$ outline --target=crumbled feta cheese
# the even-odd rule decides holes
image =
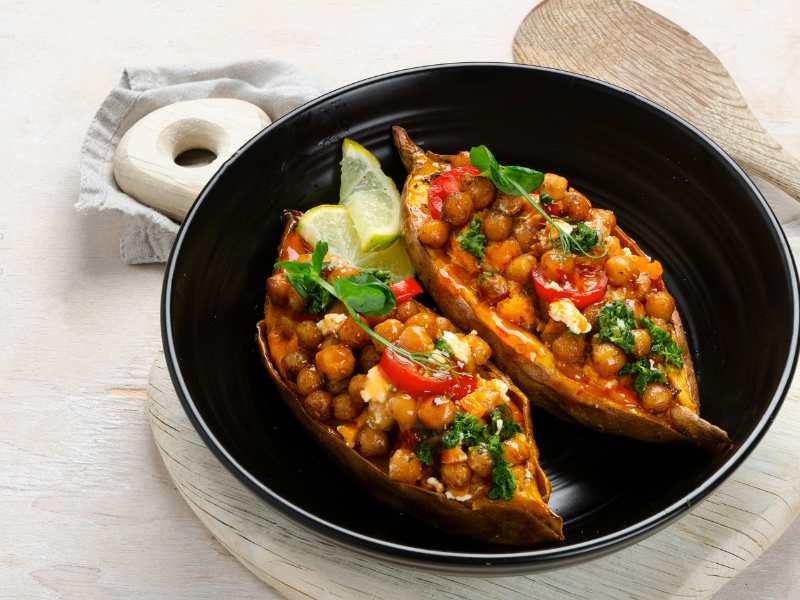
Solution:
[[[591,325],[585,317],[569,299],[559,299],[550,303],[549,308],[549,316],[555,320],[564,323],[570,331],[576,334],[583,334],[588,333],[591,329]]]
[[[321,320],[317,322],[317,327],[324,336],[331,335],[335,335],[348,317],[344,314],[334,313],[329,313]]]
[[[623,254],[627,255],[628,256],[632,256],[632,252],[629,247],[624,247],[622,250]]]
[[[442,336],[458,360],[465,364],[469,363],[471,356],[471,350],[469,344],[452,332],[448,331],[444,331]]]
[[[500,394],[501,398],[508,401],[508,394],[509,387],[507,383],[499,379],[492,379],[486,381],[483,387],[485,387],[493,390]]]
[[[385,378],[381,369],[376,365],[369,370],[366,375],[366,381],[364,387],[361,392],[361,396],[364,402],[376,401],[377,402],[385,402],[391,390],[391,383]]]
[[[456,496],[449,491],[447,491],[446,493],[445,491],[445,495],[448,499],[455,500],[461,502],[467,501],[471,499],[473,495],[469,494],[465,494],[460,496]]]
[[[442,493],[444,490],[444,486],[437,478],[433,477],[426,478],[426,483],[439,493]]]
[[[558,226],[562,230],[567,234],[571,234],[574,228],[571,224],[559,219],[554,219],[554,221]]]
[[[561,285],[554,281],[549,281],[544,284],[544,287],[558,291],[563,291],[563,289]]]

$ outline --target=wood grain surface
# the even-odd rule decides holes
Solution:
[[[753,115],[731,76],[716,56],[698,40],[676,24],[633,0],[546,0],[533,9],[520,26],[513,42],[513,53],[517,62],[554,67],[594,77],[636,92],[658,103],[686,119],[715,140],[750,173],[766,179],[800,201],[800,162],[785,151],[763,128]]]
[[[649,600],[672,600],[680,598],[709,598],[775,541],[800,510],[800,440],[794,434],[800,426],[800,382],[795,386],[772,427],[753,454],[722,486],[681,520],[636,545],[588,563],[538,575],[494,578],[446,576],[384,562],[352,551],[295,523],[252,493],[216,460],[190,424],[175,394],[162,354],[153,365],[148,390],[150,420],[155,442],[181,496],[222,545],[256,575],[288,598],[398,599],[424,597],[449,597],[480,600],[527,598],[573,599],[626,598]],[[800,217],[800,209],[794,208],[793,217]],[[800,228],[794,240],[800,243]]]
[[[151,365],[160,348],[159,307],[162,266],[126,266],[118,261],[120,223],[116,215],[75,214],[72,208],[79,189],[78,156],[87,125],[126,65],[223,62],[263,56],[286,59],[318,77],[327,90],[376,74],[423,64],[473,60],[512,61],[510,41],[535,0],[506,0],[500,5],[478,0],[441,0],[414,7],[398,2],[307,0],[241,0],[235,3],[144,0],[128,2],[0,0],[0,127],[6,143],[0,145],[0,312],[0,377],[3,387],[0,415],[0,600],[163,600],[274,599],[279,594],[253,576],[216,541],[179,496],[152,440],[147,409],[146,388]],[[694,34],[719,57],[735,79],[760,122],[795,156],[800,156],[800,32],[796,0],[642,0],[648,6]],[[786,600],[800,597],[800,520],[754,563],[717,593],[719,600]]]

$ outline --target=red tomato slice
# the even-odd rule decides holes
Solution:
[[[383,353],[379,365],[385,376],[398,388],[404,392],[416,397],[427,394],[445,394],[456,399],[460,398],[474,390],[477,385],[475,378],[469,375],[455,375],[447,374],[442,377],[435,377],[424,372],[409,360],[396,354],[387,348]]]
[[[531,275],[537,295],[543,300],[548,302],[564,298],[570,299],[577,308],[581,309],[595,302],[600,301],[604,297],[608,281],[607,276],[603,270],[593,270],[582,273],[576,271],[575,283],[569,282],[559,283],[561,289],[552,288],[552,282],[549,281],[535,268]]]
[[[468,174],[476,176],[481,172],[474,167],[469,166],[465,167],[456,167],[439,175],[431,182],[428,193],[428,205],[431,216],[436,219],[440,219],[444,200],[451,194],[458,192],[460,190],[459,183],[460,176],[464,174]]]
[[[390,284],[390,288],[395,297],[396,301],[398,305],[403,303],[422,293],[423,289],[422,288],[415,278],[411,277],[404,280]]]

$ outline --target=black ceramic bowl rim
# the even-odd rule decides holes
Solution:
[[[492,566],[495,571],[518,572],[564,566],[618,550],[660,529],[703,499],[729,476],[753,450],[773,421],[788,391],[797,362],[800,325],[797,270],[785,236],[772,210],[757,187],[731,157],[707,136],[682,118],[642,96],[600,80],[556,69],[508,63],[471,62],[433,65],[395,71],[356,82],[323,95],[291,111],[257,134],[228,159],[206,185],[188,213],[178,233],[167,264],[162,293],[161,317],[163,346],[171,378],[184,409],[200,436],[227,469],[269,503],[297,522],[357,551],[380,555],[394,561],[435,570],[472,572],[478,565]],[[677,122],[687,134],[726,162],[734,174],[754,193],[779,241],[783,259],[791,275],[789,284],[792,294],[792,334],[789,352],[776,390],[754,429],[719,468],[701,484],[681,499],[655,514],[619,531],[573,545],[518,551],[483,553],[428,550],[390,542],[361,534],[316,516],[278,495],[239,464],[219,441],[202,418],[183,379],[172,335],[171,302],[175,270],[184,240],[195,215],[222,174],[245,152],[273,130],[309,108],[348,92],[369,86],[374,83],[426,71],[469,68],[486,67],[527,71],[543,71],[559,76],[581,80],[635,100]]]

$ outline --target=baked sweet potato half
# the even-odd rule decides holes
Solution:
[[[473,329],[492,346],[495,363],[539,406],[560,417],[597,430],[653,442],[689,442],[718,449],[730,444],[726,432],[699,417],[699,395],[685,333],[675,302],[663,282],[660,262],[651,260],[617,224],[614,212],[594,208],[587,197],[569,186],[565,177],[499,165],[485,147],[453,155],[439,155],[421,150],[402,128],[394,127],[394,142],[408,173],[402,196],[402,235],[416,272],[443,314],[463,329]],[[530,197],[508,192],[511,177],[529,184],[529,189],[514,187]]]
[[[275,273],[268,278],[263,320],[257,325],[257,341],[266,369],[297,419],[326,450],[376,498],[400,511],[412,514],[446,531],[493,543],[513,545],[532,545],[562,541],[562,520],[547,507],[551,486],[539,464],[527,397],[488,361],[491,348],[475,334],[463,335],[448,320],[408,297],[418,285],[393,287],[392,311],[363,319],[334,297],[314,304],[309,293],[304,299],[289,280],[294,266],[314,263],[312,250],[294,230],[300,213],[288,213]],[[358,282],[363,274],[329,254],[318,272],[328,283],[340,278]],[[437,371],[429,374],[390,349],[454,366],[440,379]],[[357,324],[354,317],[393,346],[386,347]]]

